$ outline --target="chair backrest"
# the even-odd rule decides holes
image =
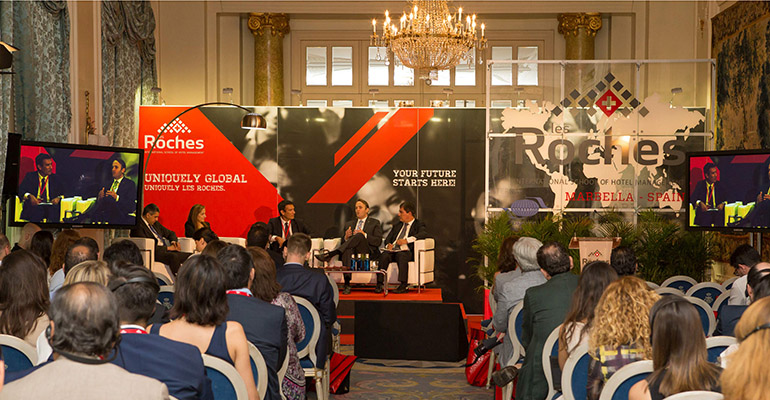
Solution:
[[[174,303],[174,286],[161,286],[157,298],[160,302],[167,310],[171,309]]]
[[[170,279],[166,275],[156,272],[154,272],[154,276],[155,276],[160,286],[173,286],[173,284]]]
[[[488,297],[490,308],[490,309],[493,315],[495,314],[497,308],[497,304],[493,294],[491,290]]]
[[[280,368],[277,373],[278,378],[277,381],[282,383],[287,372],[289,363],[290,356],[289,355],[287,351],[286,353],[283,362],[282,366]],[[280,392],[281,398],[285,400],[286,398],[282,391]]]
[[[259,350],[252,343],[248,343],[249,347],[250,362],[255,384],[258,391],[260,400],[264,399],[266,394],[268,383],[267,368],[265,360]]]
[[[588,353],[588,345],[584,343],[572,350],[565,364],[562,373],[561,384],[563,395],[565,400],[585,400],[587,397],[587,386],[589,365],[591,356]]]
[[[710,307],[716,300],[724,291],[723,287],[721,285],[711,282],[701,282],[691,287],[686,293],[686,295],[698,298],[702,300],[707,303]]]
[[[554,386],[554,381],[550,359],[551,356],[558,356],[558,337],[561,324],[550,333],[545,342],[542,353],[542,366],[548,385],[549,391],[547,399],[552,399],[557,392]]]
[[[25,370],[33,367],[37,360],[37,351],[33,346],[21,339],[14,336],[2,334],[0,337],[0,346],[2,349],[3,358],[7,372],[13,372]]]
[[[339,288],[336,282],[332,276],[328,274],[326,274],[332,288],[333,296],[335,307],[338,305],[339,301]]]
[[[729,291],[725,291],[718,297],[717,298],[711,306],[712,310],[716,315],[718,317],[721,310],[722,306],[728,304],[730,296],[730,292]]]
[[[684,296],[684,292],[681,291],[677,289],[668,287],[660,287],[656,289],[654,289],[654,291],[661,296],[666,295],[675,295]]]
[[[673,395],[667,397],[663,400],[721,400],[725,397],[721,393],[708,391],[689,391],[687,392],[683,392]]]
[[[677,275],[669,278],[662,282],[661,287],[671,287],[679,290],[684,293],[699,282],[688,276],[681,275]]]
[[[648,287],[654,290],[654,289],[658,289],[660,287],[659,285],[655,283],[650,281],[646,281]]]
[[[626,365],[615,372],[607,381],[604,386],[600,395],[599,400],[627,400],[630,388],[635,384],[648,376],[653,370],[653,362],[650,360],[643,360],[634,362]]]
[[[314,366],[318,366],[315,350],[320,336],[320,327],[321,321],[319,313],[310,301],[304,298],[297,296],[292,296],[297,304],[301,316],[304,324],[306,333],[304,339],[296,344],[299,359],[308,357]]]
[[[246,386],[243,380],[236,370],[232,365],[221,359],[205,354],[202,355],[207,377],[211,380],[212,390],[215,400],[248,400],[248,394]]]
[[[686,296],[684,297],[694,305],[695,305],[701,319],[701,321],[704,331],[706,337],[710,336],[714,332],[716,325],[716,320],[713,312],[710,306],[704,301],[698,298],[690,296]]]
[[[706,345],[708,353],[708,358],[709,362],[716,363],[718,359],[722,352],[726,350],[730,345],[737,343],[736,338],[731,336],[714,336],[706,338]]]
[[[737,277],[732,277],[721,283],[723,284],[721,284],[725,292],[729,292],[731,290],[733,283],[739,278]]]
[[[180,251],[184,252],[191,253],[195,252],[195,240],[192,238],[184,237],[180,237],[179,236],[178,241],[180,247]]]
[[[509,318],[509,325],[508,334],[511,335],[511,339],[514,347],[519,349],[519,356],[521,357],[525,356],[525,350],[522,345],[520,340],[523,330],[523,317],[522,313],[523,305],[523,301],[520,301],[513,307],[510,313]],[[511,329],[511,323],[513,323],[513,329]]]
[[[514,313],[516,306],[520,306],[521,302],[512,308],[509,314],[506,338],[503,340],[510,340],[512,344],[512,353],[507,365],[515,365],[519,360],[522,355],[522,347],[520,343],[516,334],[516,316]],[[519,307],[518,312],[520,315],[521,311],[521,307]],[[501,365],[501,368],[507,366],[505,365]]]
[[[137,245],[141,251],[145,267],[151,270],[155,257],[155,242],[153,239],[147,238],[122,237],[120,238],[115,238],[114,242],[122,240],[127,240],[132,242]]]
[[[227,243],[239,245],[243,247],[246,247],[246,240],[245,238],[237,237],[219,237],[219,239]]]

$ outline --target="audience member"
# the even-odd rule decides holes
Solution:
[[[223,249],[229,246],[230,244],[221,240],[214,240],[207,244],[205,248],[200,253],[209,256],[216,257],[219,252]]]
[[[109,398],[119,400],[152,399],[169,399],[166,386],[157,380],[130,373],[119,367],[108,363],[120,338],[118,312],[115,297],[102,285],[84,282],[64,287],[58,291],[51,305],[47,337],[58,355],[54,361],[39,367],[24,377],[5,386],[0,394],[0,399],[45,399],[84,400]]]
[[[755,301],[750,305],[735,328],[735,336],[739,344],[738,349],[728,356],[729,363],[721,377],[721,385],[725,400],[765,399],[770,391],[770,380],[768,380],[767,361],[770,356],[770,311],[770,296]]]
[[[251,227],[247,235],[247,247],[256,247],[266,249],[271,258],[274,262],[276,267],[283,265],[285,261],[281,252],[276,251],[270,248],[268,244],[269,240],[268,227],[264,222],[256,222]]]
[[[207,227],[203,227],[195,231],[191,236],[195,243],[195,252],[199,253],[211,242],[220,239],[211,229]]]
[[[283,309],[253,295],[250,289],[255,275],[254,263],[249,253],[243,246],[231,245],[218,252],[217,257],[225,272],[225,286],[229,308],[227,319],[241,324],[248,341],[256,346],[265,359],[268,371],[268,388],[265,398],[273,400],[280,400],[281,385],[277,373],[281,366],[286,354],[287,342],[287,323]]]
[[[578,285],[572,297],[571,305],[561,326],[559,337],[559,352],[558,356],[559,366],[562,370],[567,359],[572,352],[582,344],[588,344],[588,334],[593,326],[595,308],[607,286],[618,279],[616,271],[607,263],[603,261],[593,261],[585,265],[578,281]]]
[[[652,354],[650,339],[649,313],[652,306],[660,297],[647,286],[646,282],[636,277],[626,276],[610,284],[605,290],[594,311],[594,321],[589,338],[589,352],[591,356],[588,381],[588,400],[596,400],[608,379],[621,367],[632,362],[650,358]]]
[[[636,274],[638,267],[637,259],[635,253],[632,248],[625,246],[619,246],[612,250],[610,264],[616,271],[619,277],[628,276],[632,276]]]
[[[114,269],[117,262],[122,261],[130,263],[130,264],[144,266],[144,260],[140,249],[135,243],[129,240],[119,240],[114,242],[108,247],[105,250],[103,256],[103,260],[109,264],[111,269]]]
[[[143,208],[142,217],[135,228],[130,231],[131,237],[147,238],[155,240],[155,261],[163,263],[169,266],[173,274],[177,274],[181,263],[189,257],[191,253],[181,252],[179,245],[177,235],[172,231],[164,227],[159,221],[160,210],[157,205],[150,203]]]
[[[749,305],[732,305],[728,304],[721,306],[718,314],[715,335],[722,335],[733,336],[733,332],[736,325]],[[762,297],[757,297],[754,289],[759,287],[760,283],[764,277],[770,274],[770,263],[764,262],[759,262],[750,268],[744,276],[746,277],[746,286],[745,291],[748,295],[748,300],[745,304],[750,304],[750,302]]]
[[[251,369],[248,343],[242,326],[237,322],[226,320],[229,310],[225,289],[226,275],[224,269],[216,258],[206,255],[196,255],[187,259],[181,267],[175,285],[175,298],[171,313],[172,322],[164,324],[154,324],[148,327],[151,334],[159,334],[169,339],[191,344],[197,347],[201,353],[219,358],[233,365],[246,384],[249,400],[256,400],[258,396]]]
[[[255,266],[255,274],[250,286],[255,297],[275,305],[283,307],[288,330],[287,343],[287,356],[289,360],[286,374],[281,385],[281,390],[285,398],[293,400],[301,400],[305,398],[305,376],[298,357],[296,344],[303,340],[305,336],[305,327],[298,308],[292,296],[286,292],[281,292],[281,287],[276,280],[276,269],[275,265],[265,249],[252,247],[248,249]]]
[[[64,262],[64,273],[66,277],[75,266],[85,261],[92,261],[98,259],[98,253],[95,253],[92,247],[79,241],[77,241],[71,245],[67,251]]]
[[[155,302],[153,315],[147,320],[147,325],[159,323],[166,323],[170,321],[169,310],[164,305],[159,302]],[[118,260],[110,265],[110,270],[113,275],[118,271],[124,268],[126,268],[139,264],[132,264],[131,262],[123,260]],[[148,269],[147,270],[151,276],[155,277],[154,273]],[[161,285],[163,284],[156,279],[156,284]]]
[[[148,321],[154,314],[159,287],[152,273],[146,268],[136,265],[126,265],[114,270],[114,274],[109,283],[109,287],[116,297],[120,319],[120,331],[122,339],[118,347],[117,355],[112,362],[130,372],[154,378],[166,384],[170,395],[178,399],[192,399],[214,400],[210,382],[206,375],[200,352],[195,346],[171,340],[161,336],[147,334],[146,328]]]
[[[540,267],[537,263],[537,251],[543,244],[535,238],[524,237],[517,240],[509,238],[504,241],[500,249],[498,260],[498,267],[501,273],[495,278],[495,285],[494,294],[497,305],[492,322],[496,332],[507,332],[510,313],[514,306],[522,300],[528,288],[546,283],[544,275],[540,271]],[[506,335],[503,339],[503,344],[495,348],[500,358],[501,365],[506,365],[513,353],[513,344],[510,336]],[[514,268],[517,263],[521,272],[502,272]]]
[[[46,270],[50,262],[51,252],[54,238],[52,232],[41,230],[34,234],[30,243],[29,251],[30,251],[38,256],[45,262]]]
[[[728,305],[748,305],[750,301],[746,292],[747,284],[747,274],[752,267],[761,261],[760,256],[755,248],[747,244],[744,244],[737,247],[730,256],[730,263],[735,269],[735,275],[740,277],[734,281],[730,290],[730,297],[728,301]]]
[[[90,251],[90,253],[95,255],[97,260],[99,259],[100,253],[100,249],[98,244],[96,240],[90,237],[83,236],[75,242],[77,244],[82,245],[88,247]]]
[[[34,223],[30,222],[25,224],[22,228],[19,241],[14,246],[11,251],[15,251],[24,249],[28,251],[33,235],[42,229]]]
[[[185,222],[184,227],[185,237],[192,237],[195,232],[202,228],[210,228],[210,224],[205,221],[206,217],[206,207],[200,204],[196,204],[191,207],[189,212],[187,221]]]
[[[106,286],[108,283],[111,276],[110,268],[106,262],[98,260],[86,260],[76,265],[66,274],[64,284],[65,286],[79,282],[94,282]]]
[[[666,397],[682,392],[700,390],[719,391],[719,377],[721,369],[708,361],[705,337],[698,312],[695,307],[683,297],[675,295],[667,295],[657,301],[650,311],[650,324],[653,366],[654,370],[647,378],[636,383],[629,391],[629,400],[662,400]]]
[[[6,255],[10,254],[11,250],[10,242],[6,235],[2,233],[0,233],[0,264]]]
[[[337,320],[336,307],[334,302],[331,284],[325,274],[321,271],[304,267],[304,263],[310,258],[311,240],[309,235],[298,233],[291,235],[283,251],[286,262],[283,266],[277,268],[276,277],[283,290],[293,295],[307,299],[316,309],[321,316],[320,337],[316,348],[317,362],[322,366],[329,356],[328,352],[331,345],[331,326]]]
[[[544,245],[537,251],[537,261],[547,282],[541,285],[529,288],[525,293],[522,314],[523,321],[521,342],[526,351],[524,361],[520,372],[516,390],[516,398],[528,399],[545,398],[548,392],[548,388],[543,369],[542,353],[544,344],[549,334],[564,321],[565,316],[570,306],[570,302],[578,282],[578,277],[570,272],[573,262],[566,248],[558,242],[552,242]]]
[[[39,257],[26,250],[19,250],[5,257],[0,272],[0,333],[18,337],[35,347],[37,338],[47,327],[49,320],[46,314],[49,304],[49,296],[45,266]]]
[[[48,267],[50,279],[49,284],[49,290],[52,296],[63,284],[65,275],[64,266],[67,253],[69,249],[80,237],[79,233],[76,230],[66,229],[58,233],[55,237],[52,247],[51,259]]]

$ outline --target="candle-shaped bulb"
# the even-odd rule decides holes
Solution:
[[[376,19],[372,19],[372,25],[373,33],[377,34],[376,33]]]
[[[458,22],[461,22],[462,20],[462,10],[461,6],[458,10]]]
[[[482,38],[484,37],[485,25],[483,22],[481,25],[481,34]]]
[[[386,10],[385,15],[386,18],[389,18],[389,12],[390,11]]]

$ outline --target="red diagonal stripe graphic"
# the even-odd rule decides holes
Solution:
[[[431,108],[411,108],[399,110],[354,154],[350,158],[310,199],[307,203],[345,203],[408,142],[415,136],[425,123],[429,121],[435,111]]]
[[[335,166],[361,141],[389,112],[378,112],[373,116],[335,153],[334,160],[334,164]]]

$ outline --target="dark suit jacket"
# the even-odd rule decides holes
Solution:
[[[184,225],[185,237],[192,238],[196,230],[193,224],[188,220],[189,221],[186,221]],[[202,226],[210,229],[210,225],[209,223],[204,221]]]
[[[130,237],[150,238],[155,241],[156,248],[156,252],[161,251],[167,251],[166,247],[159,243],[147,225],[143,220],[139,220],[135,228],[131,229],[130,233]],[[166,228],[157,220],[153,226],[160,236],[166,239],[170,242],[174,242],[178,241],[176,234],[172,231]]]
[[[691,204],[695,207],[698,201],[705,202],[706,200],[707,192],[706,181],[702,180],[697,183],[695,188],[692,193],[690,200]],[[714,190],[716,205],[720,204],[727,201],[727,188],[721,184],[721,180],[714,183]]]
[[[117,206],[123,216],[136,211],[137,189],[136,184],[130,179],[124,176],[116,192],[118,196]],[[112,180],[105,186],[105,190],[108,190],[112,184]]]
[[[267,249],[266,249],[268,254],[271,258],[275,264],[276,268],[277,268],[284,264],[285,262],[282,253],[279,252],[269,248]]]
[[[282,236],[283,232],[283,223],[279,217],[275,217],[268,220],[268,234],[271,236]],[[292,233],[304,233],[310,235],[310,230],[300,221],[295,218],[290,222]]]
[[[363,230],[366,234],[367,241],[369,245],[370,254],[377,258],[380,253],[379,249],[382,244],[383,233],[380,221],[371,217],[367,217],[364,223]],[[348,222],[347,222],[343,230],[343,235],[341,239],[341,243],[345,242],[344,232],[348,230],[354,231],[358,222],[358,218]]]
[[[543,373],[542,358],[543,347],[548,336],[556,327],[562,323],[570,306],[573,293],[577,286],[578,277],[570,272],[566,272],[555,276],[542,285],[532,287],[527,290],[523,302],[522,316],[523,320],[521,342],[527,353],[520,371],[516,391],[516,399],[545,399],[548,389],[547,382]]]
[[[206,375],[200,351],[194,346],[168,339],[159,335],[145,334],[122,334],[116,358],[111,362],[131,372],[156,379],[166,384],[170,395],[180,399],[214,399],[210,380]]]
[[[428,237],[426,227],[419,219],[415,219],[411,225],[409,231],[406,235],[406,237],[414,237],[418,239],[424,239]],[[395,242],[403,226],[403,222],[398,221],[400,222],[393,226],[385,241],[385,245]],[[414,253],[414,243],[409,243],[408,246],[411,252]]]
[[[278,379],[277,372],[280,368],[286,355],[288,332],[287,323],[285,317],[285,311],[282,307],[273,305],[256,298],[233,294],[228,294],[227,297],[230,310],[227,319],[238,322],[242,325],[248,341],[256,346],[264,358],[268,368],[268,387],[265,399],[280,400],[281,383]]]
[[[296,263],[287,263],[277,269],[276,279],[282,287],[282,291],[304,298],[311,302],[319,312],[322,322],[319,341],[316,350],[318,363],[324,363],[328,354],[328,342],[330,338],[331,326],[337,319],[337,315],[331,285],[325,274]]]
[[[723,305],[720,310],[717,320],[717,325],[714,334],[715,336],[719,335],[734,336],[734,329],[743,314],[748,307],[743,305]]]
[[[39,185],[39,180],[37,171],[32,171],[34,172],[27,173],[20,184],[18,196],[23,201],[24,194],[29,193],[33,196],[37,196]],[[48,201],[62,195],[64,190],[63,184],[56,174],[51,174],[48,179],[48,191],[49,197]]]

